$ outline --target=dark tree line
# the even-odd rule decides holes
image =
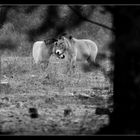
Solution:
[[[52,6],[47,6],[46,4],[46,7],[44,11],[44,16],[43,20],[40,25],[35,28],[28,28],[30,29],[26,30],[26,34],[28,35],[28,40],[32,42],[34,42],[35,41],[37,37],[50,31],[51,30],[53,30],[53,35],[51,35],[52,39],[54,36],[54,38],[58,36],[62,33],[73,29],[77,27],[82,24],[85,20],[83,17],[87,17],[87,18],[91,16],[93,12],[95,7],[93,6],[88,6],[85,8],[82,7],[84,6],[68,6],[75,9],[78,11],[78,15],[73,12],[73,10],[68,11],[65,17],[61,18],[60,14],[61,6],[56,6],[58,5]],[[0,24],[0,29],[7,21],[8,23],[8,12],[10,12],[12,10],[16,11],[17,14],[23,13],[28,16],[29,15],[36,12],[39,7],[40,9],[40,6],[24,6],[20,5],[22,6],[0,6],[0,19],[1,17]],[[9,46],[8,50],[9,49],[15,48],[13,46]],[[1,47],[1,49],[5,49],[8,47]]]

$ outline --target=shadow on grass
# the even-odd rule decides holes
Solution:
[[[85,63],[81,65],[82,67],[82,71],[86,73],[90,72],[94,70],[96,70],[101,67],[99,66],[101,65],[93,63],[89,64],[87,63]]]

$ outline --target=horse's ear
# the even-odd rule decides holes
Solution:
[[[64,40],[65,37],[63,36],[59,36],[58,41],[59,39],[62,40],[60,39]]]
[[[65,32],[61,33],[58,37],[58,39],[63,39],[63,37],[67,35],[67,34],[68,33]]]
[[[58,39],[62,39],[62,36],[59,36]]]
[[[72,35],[70,35],[69,37],[70,41],[72,39]]]
[[[56,42],[57,40],[58,39],[52,38],[52,42]]]

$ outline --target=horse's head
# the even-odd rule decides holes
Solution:
[[[61,55],[65,53],[66,49],[66,44],[64,39],[61,35],[61,39],[60,37],[57,41],[54,42],[55,53],[58,55]]]
[[[72,48],[71,45],[72,36],[69,36],[69,38],[67,38],[64,36],[60,36],[56,39],[58,40],[54,42],[55,53],[57,56],[58,57],[62,56],[61,57],[63,58],[66,52],[68,53],[68,51],[69,53]]]
[[[49,51],[51,54],[55,54],[59,59],[64,59],[65,57],[66,56],[62,53],[65,53],[61,51],[64,49],[62,49],[62,44],[59,42],[61,42],[60,39],[56,38],[58,39],[54,38],[50,38],[52,39],[48,39],[44,40],[46,46],[48,50],[51,50]],[[61,45],[59,45],[60,43]]]

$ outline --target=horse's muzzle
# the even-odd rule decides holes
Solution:
[[[64,59],[65,58],[65,54],[64,56],[63,54],[59,56],[60,59]]]
[[[56,50],[56,54],[59,55],[63,54],[62,53],[60,50]]]

